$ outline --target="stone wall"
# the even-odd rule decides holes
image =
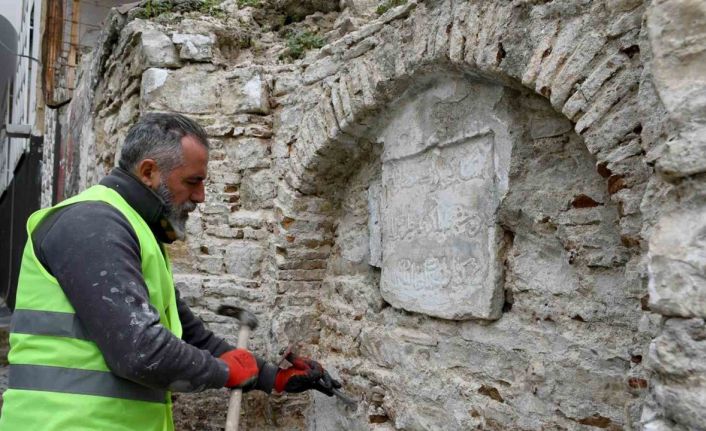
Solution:
[[[706,404],[704,356],[704,178],[703,98],[704,6],[698,1],[409,1],[386,9],[371,1],[320,2],[228,1],[216,11],[181,7],[146,21],[143,8],[112,15],[99,51],[84,67],[85,94],[68,108],[82,114],[79,159],[80,185],[93,184],[115,164],[124,134],[140,113],[154,110],[179,111],[203,123],[213,141],[206,201],[188,222],[189,241],[172,248],[181,295],[214,330],[234,341],[236,325],[213,311],[222,303],[243,304],[255,311],[262,324],[253,337],[254,350],[274,361],[287,343],[301,342],[304,352],[324,362],[361,401],[355,410],[324,396],[246,396],[246,424],[252,429],[364,430],[481,429],[702,429]],[[225,421],[225,391],[177,396],[175,411],[180,429],[219,429]],[[325,46],[293,55],[302,32],[319,36]]]
[[[704,42],[706,31],[706,4],[694,1],[657,1],[650,4],[645,19],[645,31],[648,35],[652,56],[649,64],[653,86],[646,91],[654,91],[663,103],[667,126],[645,157],[654,161],[658,175],[651,177],[642,207],[644,212],[655,214],[657,221],[649,235],[648,265],[650,305],[652,311],[664,316],[660,335],[650,343],[649,353],[650,367],[654,372],[649,399],[642,414],[648,430],[703,429],[706,422],[706,378],[702,359],[706,348],[704,326],[706,314],[706,278],[704,233],[706,176],[706,137],[704,130],[706,107],[705,90],[706,53]]]
[[[413,211],[431,206],[441,221],[422,229],[440,240],[406,241],[384,235],[382,271],[367,265],[366,247],[356,238],[369,236],[366,190],[374,177],[385,176],[385,155],[390,141],[385,140],[382,158],[370,161],[356,174],[343,194],[335,242],[324,284],[322,345],[331,350],[340,367],[349,369],[350,378],[365,381],[365,395],[375,400],[375,392],[385,388],[369,408],[367,420],[389,421],[402,429],[538,429],[542,427],[576,428],[578,424],[599,425],[616,430],[639,422],[641,399],[647,384],[647,374],[641,362],[649,336],[639,330],[644,289],[635,271],[639,254],[623,246],[615,221],[619,216],[618,205],[612,202],[605,179],[595,171],[596,162],[568,121],[556,114],[545,100],[528,92],[453,79],[456,97],[463,81],[477,109],[468,110],[449,104],[470,133],[477,126],[496,144],[495,188],[470,195],[464,202],[503,202],[487,210],[492,217],[480,223],[498,232],[499,246],[492,251],[482,248],[463,269],[445,268],[455,260],[436,249],[462,254],[463,248],[434,230],[443,227],[445,196],[421,191],[403,211],[424,223]],[[423,314],[402,312],[377,283],[388,267],[388,248],[395,253],[423,254],[421,265],[433,283],[419,276],[413,278],[419,300],[432,302],[435,289],[453,296],[454,276],[480,289],[500,289],[497,313],[480,321],[463,315],[450,316],[459,322],[429,318],[467,304],[454,298]],[[428,92],[405,96],[394,104],[397,110],[427,114],[445,100],[415,106]],[[500,277],[493,277],[491,286],[464,274],[469,267],[491,268],[499,264]],[[469,155],[486,143],[473,138],[457,146]],[[425,121],[417,117],[406,120],[406,131]],[[433,74],[435,90],[443,80],[442,74]],[[405,213],[381,214],[404,221]],[[344,425],[319,429],[348,429]],[[412,168],[405,175],[419,176]],[[474,225],[471,215],[464,225]],[[466,161],[460,154],[455,160]]]

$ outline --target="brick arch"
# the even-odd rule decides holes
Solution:
[[[437,70],[451,70],[507,86],[529,89],[547,98],[553,107],[574,123],[576,132],[583,137],[588,149],[598,160],[598,172],[609,179],[611,189],[616,191],[636,183],[628,174],[632,167],[609,169],[625,157],[641,154],[639,146],[640,120],[637,103],[637,92],[641,70],[637,37],[642,11],[641,7],[626,11],[617,11],[613,19],[607,19],[595,10],[575,11],[573,16],[557,15],[550,5],[475,4],[447,1],[437,5],[444,13],[413,3],[397,8],[369,26],[323,49],[323,56],[306,70],[305,81],[321,77],[302,90],[301,95],[314,94],[316,99],[303,117],[290,152],[287,182],[305,195],[318,195],[335,178],[345,177],[366,148],[361,142],[376,116],[405,89],[415,76]],[[344,61],[356,51],[363,51],[361,55]]]
[[[439,71],[449,71],[519,89],[530,90],[545,97],[555,110],[573,122],[575,130],[597,161],[596,170],[606,181],[611,197],[620,210],[620,235],[625,246],[644,250],[644,241],[640,234],[642,221],[638,206],[651,170],[645,165],[640,133],[642,129],[637,92],[642,69],[638,40],[643,10],[642,2],[626,1],[615,3],[613,10],[596,2],[586,10],[570,9],[565,14],[552,2],[544,5],[443,1],[433,7],[411,2],[390,11],[374,22],[323,48],[318,58],[304,73],[305,84],[296,95],[300,117],[289,145],[289,157],[284,160],[278,207],[280,260],[289,261],[285,250],[302,247],[306,250],[293,256],[313,256],[307,250],[332,244],[332,230],[320,226],[332,226],[329,198],[354,171],[360,159],[371,150],[366,137],[378,115],[420,76]],[[280,266],[279,280],[292,280],[287,263]],[[318,259],[325,259],[325,253],[314,253]]]
[[[552,2],[545,5],[522,3],[439,1],[431,5],[412,2],[392,10],[367,26],[325,47],[304,73],[305,86],[294,96],[300,110],[296,128],[290,141],[289,156],[284,161],[277,203],[277,270],[275,278],[285,304],[288,296],[310,298],[313,306],[306,318],[315,321],[319,311],[315,309],[334,237],[335,221],[331,199],[370,151],[368,135],[382,111],[401,96],[410,84],[422,76],[440,72],[452,72],[518,89],[529,90],[546,98],[554,109],[573,122],[575,133],[581,136],[588,150],[597,159],[596,170],[604,178],[612,198],[620,210],[620,231],[623,245],[642,251],[644,242],[640,235],[642,220],[638,205],[649,173],[640,143],[641,121],[637,94],[642,68],[638,40],[643,11],[642,2],[624,1],[612,11],[601,5],[592,5],[590,10],[573,10],[563,15]],[[314,339],[319,337],[313,332],[297,336]]]
[[[282,285],[280,292],[315,292],[323,279],[335,227],[331,197],[344,183],[371,148],[366,136],[380,113],[420,76],[439,71],[449,71],[519,89],[530,90],[545,97],[555,110],[573,122],[576,133],[582,137],[588,150],[597,159],[596,170],[605,179],[612,199],[619,207],[621,243],[639,253],[644,251],[645,244],[641,236],[642,220],[639,205],[650,171],[645,162],[640,140],[641,118],[636,98],[642,69],[638,39],[644,7],[637,1],[612,2],[612,9],[597,1],[584,10],[569,5],[489,2],[470,3],[446,0],[429,5],[412,2],[389,11],[377,20],[325,47],[303,74],[304,85],[294,96],[297,101],[298,118],[289,142],[289,154],[281,166],[282,178],[276,203],[277,223],[277,269],[275,280]]]

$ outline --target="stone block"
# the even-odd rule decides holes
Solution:
[[[269,93],[267,84],[257,72],[235,77],[228,80],[221,94],[221,100],[222,112],[225,114],[239,114],[244,113],[267,114],[270,112],[269,101]]]
[[[152,97],[150,94],[160,89],[165,83],[170,74],[169,70],[160,68],[150,68],[145,71],[142,76],[141,87],[141,91],[143,98],[148,97]]]
[[[326,57],[317,61],[308,67],[303,76],[303,81],[305,85],[308,85],[321,80],[336,73],[339,67],[339,63],[335,61],[330,57]]]
[[[255,229],[247,227],[242,230],[244,239],[249,240],[263,241],[271,235],[267,230],[261,229]]]
[[[499,96],[498,88],[481,84],[470,86],[451,81],[444,81],[415,95],[409,103],[401,103],[396,114],[381,134],[384,141],[380,211],[382,230],[382,271],[380,285],[382,296],[393,306],[447,319],[498,319],[503,301],[501,274],[502,270],[498,255],[503,239],[495,220],[501,192],[497,179],[507,176],[506,156],[509,144],[505,136],[505,127],[494,119],[486,104]]]
[[[694,317],[706,318],[706,244],[704,238],[706,238],[706,205],[701,207],[664,214],[658,222],[650,239],[648,257],[650,306],[653,311],[669,316]]]
[[[200,235],[203,230],[202,215],[198,210],[191,213],[187,221],[186,228],[186,232],[188,236],[195,236]]]
[[[202,278],[200,275],[188,274],[175,274],[174,276],[175,288],[179,291],[181,299],[187,303],[191,307],[195,306],[201,298],[203,294],[202,283]]]
[[[664,150],[657,160],[657,169],[665,178],[676,178],[703,173],[706,169],[706,127],[693,127],[692,130],[681,132],[678,137],[665,143]]]
[[[706,328],[703,319],[681,319],[675,318],[666,321],[661,335],[653,341],[650,347],[649,366],[656,372],[659,377],[653,385],[653,395],[663,410],[664,416],[676,419],[678,423],[685,426],[689,429],[699,429],[706,421],[706,363],[702,360],[706,354]]]
[[[277,271],[277,279],[285,281],[319,281],[323,279],[326,274],[326,270],[322,269],[308,270],[296,269],[294,270],[281,270]]]
[[[558,241],[540,240],[533,236],[517,236],[514,241],[511,256],[508,260],[508,269],[516,280],[513,283],[513,289],[523,292],[545,292],[556,296],[563,295],[569,295],[580,287],[579,276],[575,268],[567,261],[566,252]]]
[[[172,40],[175,44],[180,45],[179,55],[181,59],[199,61],[208,61],[212,58],[213,54],[212,50],[214,42],[214,37],[198,34],[188,34],[176,33],[172,35]]]
[[[706,37],[706,3],[699,0],[671,0],[650,3],[647,12],[647,29],[653,56],[652,66],[653,82],[671,120],[677,124],[679,136],[667,145],[667,150],[656,163],[660,171],[670,177],[681,177],[706,171],[706,129],[703,125],[706,120]]]
[[[142,30],[140,40],[144,65],[144,67],[180,67],[179,57],[171,40],[163,33],[155,29],[150,28]]]
[[[234,275],[241,278],[250,279],[255,279],[259,277],[261,269],[262,262],[264,255],[264,248],[256,243],[246,242],[234,242],[226,247],[224,260],[227,273]]]
[[[241,239],[245,236],[241,229],[231,228],[225,225],[220,224],[218,225],[209,224],[209,226],[205,229],[205,233],[212,236],[219,238],[226,239]]]
[[[237,170],[270,167],[270,162],[269,155],[270,151],[269,146],[269,141],[257,138],[242,138],[229,142],[227,146],[227,153],[230,160],[234,162]]]
[[[209,274],[217,275],[222,274],[223,270],[223,265],[224,261],[223,257],[217,256],[202,255],[198,257],[197,262],[197,267],[199,270]]]
[[[345,430],[352,431],[367,431],[372,429],[367,416],[362,412],[357,412],[349,413],[348,408],[334,397],[329,397],[323,394],[314,394],[312,404],[309,413],[309,418],[311,425],[308,430],[313,431]],[[333,378],[341,378],[333,374]]]
[[[560,117],[551,112],[547,112],[533,111],[530,120],[530,134],[533,139],[537,139],[562,135],[572,129],[572,125],[570,121],[564,117]]]
[[[258,138],[271,138],[273,133],[271,127],[264,125],[260,125],[254,124],[256,125],[249,125],[243,128],[243,134],[246,136]]]
[[[272,176],[272,171],[265,169],[252,173],[247,174],[243,177],[240,193],[240,198],[244,208],[248,209],[263,208],[271,208],[273,205],[273,200],[276,195],[275,185]]]
[[[273,92],[273,96],[277,97],[282,96],[288,93],[292,92],[300,86],[301,86],[301,72],[294,73],[293,71],[289,73],[282,73],[276,76],[274,84]]]
[[[318,316],[313,313],[309,310],[292,307],[278,311],[273,317],[271,331],[274,345],[285,346],[294,341],[308,340],[319,337],[319,333]]]
[[[230,226],[242,228],[242,227],[261,228],[264,224],[272,222],[273,217],[270,211],[248,211],[242,210],[231,214],[228,219],[229,224]]]
[[[219,136],[225,136],[230,135],[234,133],[234,128],[231,120],[218,116],[211,122],[202,124],[205,130],[210,137]]]
[[[142,101],[141,110],[149,110],[174,111],[189,114],[198,114],[215,112],[218,108],[218,99],[217,94],[220,83],[218,76],[203,69],[191,69],[186,67],[175,71],[152,68],[145,71],[142,77]]]
[[[688,319],[672,318],[665,322],[660,336],[655,339],[650,346],[649,363],[650,368],[662,375],[680,379],[706,377],[706,362],[694,359],[706,357],[706,325],[703,319],[697,318]]]

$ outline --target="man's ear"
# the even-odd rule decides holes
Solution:
[[[151,188],[155,188],[160,182],[160,171],[156,163],[153,159],[144,159],[137,165],[136,173],[138,177],[147,187]]]

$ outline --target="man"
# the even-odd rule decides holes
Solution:
[[[205,198],[204,181],[206,177],[209,145],[204,129],[182,115],[155,113],[145,115],[127,132],[118,167],[98,185],[53,207],[33,213],[27,223],[30,238],[24,250],[10,337],[10,376],[0,420],[0,430],[173,430],[170,391],[195,391],[221,387],[298,392],[314,388],[328,395],[339,386],[318,363],[302,357],[292,361],[296,365],[284,371],[243,349],[236,349],[206,329],[181,300],[173,284],[170,263],[162,244],[184,239],[187,216]]]

